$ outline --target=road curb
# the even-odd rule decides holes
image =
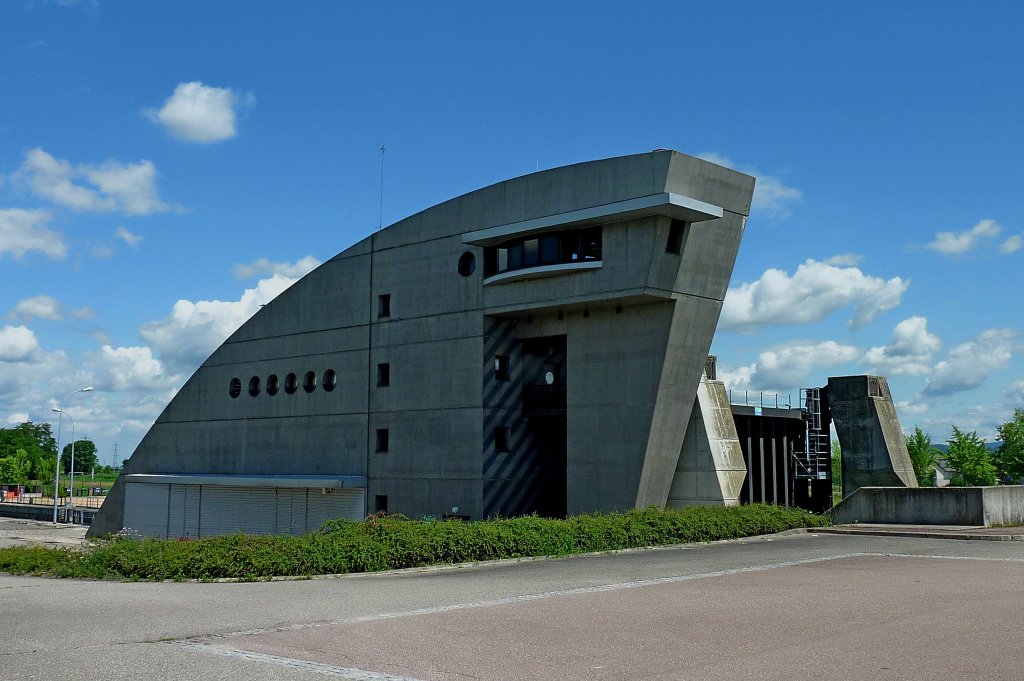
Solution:
[[[852,535],[883,536],[891,537],[966,540],[997,541],[1024,541],[1024,535],[1016,534],[977,534],[966,532],[941,532],[912,530],[908,531],[879,529],[867,529],[835,527],[817,528],[815,532],[827,534]]]

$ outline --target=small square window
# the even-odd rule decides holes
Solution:
[[[499,426],[494,429],[494,447],[496,452],[509,452],[509,427],[505,426]]]
[[[673,219],[670,226],[669,233],[666,245],[666,253],[681,254],[685,235],[686,224],[684,221]]]
[[[382,294],[378,296],[378,318],[389,318],[391,315],[391,294]]]
[[[390,363],[379,363],[377,366],[377,387],[385,387],[390,385]]]
[[[509,356],[505,355],[496,355],[494,361],[494,375],[496,380],[501,381],[510,381],[510,363]]]
[[[376,452],[380,453],[389,451],[389,433],[388,429],[376,429]]]

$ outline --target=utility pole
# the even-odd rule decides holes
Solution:
[[[111,468],[116,468],[116,464],[118,452],[118,444],[114,442],[113,448],[112,461]]]

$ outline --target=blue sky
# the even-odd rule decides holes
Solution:
[[[372,232],[378,224],[381,145],[386,145],[383,221],[387,224],[466,191],[541,168],[667,147],[714,160],[758,176],[758,189],[715,344],[722,374],[733,389],[790,393],[835,375],[875,372],[888,376],[905,430],[919,424],[941,442],[954,424],[988,437],[1024,400],[1021,268],[1024,263],[1024,125],[1024,52],[1018,36],[1024,13],[1021,3],[732,2],[700,3],[248,3],[13,0],[0,5],[0,424],[48,420],[67,393],[88,384],[97,389],[65,401],[79,434],[95,439],[104,462],[127,456],[177,388],[237,325],[306,271]]]

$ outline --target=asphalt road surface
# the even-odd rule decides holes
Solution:
[[[113,583],[0,576],[0,679],[349,679],[354,680],[663,679],[972,679],[1019,681],[1024,677],[1024,543],[812,534],[551,560],[270,583]]]

